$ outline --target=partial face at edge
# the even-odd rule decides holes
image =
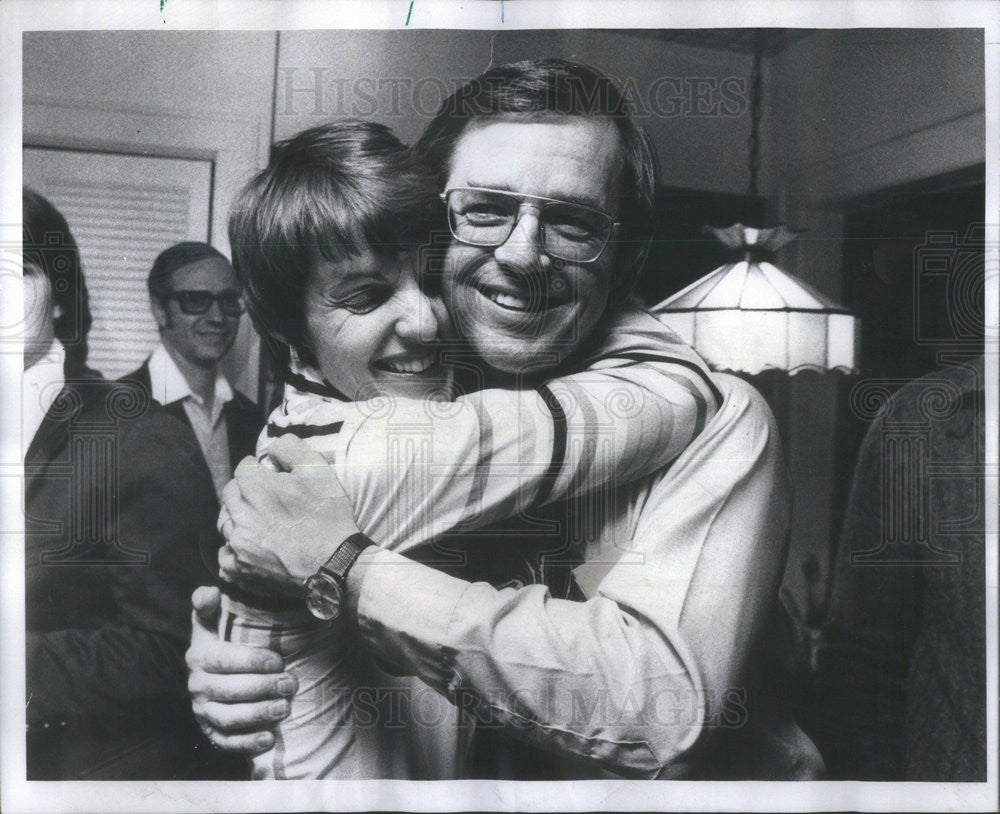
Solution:
[[[503,372],[535,371],[558,365],[590,336],[606,309],[611,290],[614,259],[613,241],[595,262],[575,263],[552,259],[541,250],[537,208],[522,206],[516,227],[505,243],[495,248],[473,247],[453,240],[447,256],[442,283],[446,302],[457,328],[487,364]],[[457,140],[445,189],[460,187],[482,187],[581,203],[604,211],[617,219],[620,197],[621,141],[613,122],[598,118],[565,117],[533,121],[500,120],[481,124],[473,121]]]
[[[23,290],[24,346],[23,350],[25,371],[36,363],[48,352],[54,338],[54,323],[56,315],[51,300],[51,287],[49,279],[43,269],[33,263],[28,262],[23,265]]]

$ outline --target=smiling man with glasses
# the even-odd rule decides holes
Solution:
[[[161,344],[139,368],[124,378],[138,383],[178,418],[191,427],[198,441],[218,495],[232,476],[234,464],[252,452],[262,423],[256,405],[233,388],[219,370],[219,362],[233,345],[244,309],[236,276],[229,261],[217,250],[205,243],[183,242],[166,249],[155,260],[147,280],[153,314],[160,332]]]
[[[613,238],[622,231],[615,222],[620,208],[622,141],[614,121],[601,116],[548,117],[529,122],[497,118],[470,125],[455,144],[443,190],[453,242],[448,251],[441,283],[458,329],[494,370],[520,374],[563,363],[594,331],[612,301],[622,257]]]

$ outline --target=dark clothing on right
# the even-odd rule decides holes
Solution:
[[[981,359],[917,379],[894,394],[867,432],[859,456],[834,575],[830,609],[819,652],[813,732],[834,778],[979,782],[986,781],[985,562],[983,491],[984,434],[983,367]]]

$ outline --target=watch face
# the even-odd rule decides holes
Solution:
[[[340,585],[332,578],[320,572],[310,577],[306,584],[307,591],[306,604],[312,615],[322,620],[331,620],[337,618],[341,611],[343,596]]]

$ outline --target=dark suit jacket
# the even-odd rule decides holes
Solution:
[[[230,464],[233,469],[243,457],[255,454],[257,440],[264,423],[264,418],[257,405],[233,387],[233,398],[223,408],[223,416],[226,422],[229,444]],[[151,394],[151,379],[148,358],[141,367],[121,378],[120,381],[132,381],[144,388],[147,394]],[[190,428],[190,422],[182,404],[177,401],[163,407]]]
[[[194,776],[207,746],[194,723],[187,691],[184,653],[190,639],[191,591],[209,579],[198,552],[199,538],[213,531],[218,507],[211,481],[193,435],[132,385],[109,382],[83,367],[67,367],[66,384],[33,439],[25,457],[27,753],[28,779],[150,779]]]

